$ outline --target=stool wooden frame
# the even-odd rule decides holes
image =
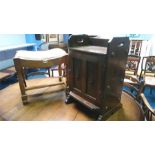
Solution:
[[[66,83],[62,82],[62,72],[61,65],[63,62],[66,66],[67,69],[67,66],[68,56],[65,56],[61,57],[44,61],[45,60],[27,60],[18,58],[14,58],[15,69],[16,69],[21,93],[22,96],[21,97],[24,105],[28,103],[28,93],[27,95],[26,91],[36,89],[47,87],[60,85],[64,85]],[[26,81],[25,78],[24,68],[48,68],[54,65],[58,65],[59,79],[58,83],[51,84],[38,86],[27,87]]]

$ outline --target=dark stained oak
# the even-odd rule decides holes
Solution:
[[[83,52],[90,53],[95,54],[93,53],[98,54],[102,54],[100,55],[104,54],[103,55],[107,54],[107,47],[93,46],[81,46],[79,47],[73,47],[69,49],[71,50],[82,51]]]
[[[98,118],[104,117],[117,110],[121,105],[120,101],[123,82],[124,77],[125,73],[125,66],[127,61],[127,57],[129,49],[129,38],[127,37],[113,38],[111,42],[108,43],[108,47],[105,47],[97,45],[92,45],[88,36],[84,35],[78,36],[80,35],[72,35],[68,41],[69,45],[68,50],[69,48],[68,65],[68,76],[67,80],[68,92],[68,96],[66,101],[67,103],[70,99],[74,99],[80,102],[88,108],[94,111],[97,111],[100,117]]]
[[[66,99],[65,91],[60,91],[62,86],[61,85],[53,87],[38,89],[31,91],[30,89],[29,94],[36,93],[42,93],[43,95],[37,96],[30,98],[30,103],[26,105],[22,104],[20,89],[18,83],[15,83],[0,91],[0,120],[15,121],[92,121],[96,120],[97,117],[95,113],[88,109],[84,106],[80,104],[76,103],[65,104],[65,97]],[[116,112],[107,119],[109,121],[127,121],[125,120],[136,121],[143,120],[143,116],[142,112],[140,108],[136,103],[134,99],[127,94],[123,93],[121,98],[122,108]],[[51,83],[55,83],[56,78],[44,78],[42,79],[37,79],[29,80],[28,79],[27,84],[32,86],[36,85],[36,83],[39,85]],[[44,95],[44,92],[48,92],[46,91],[54,92],[47,95]],[[59,92],[55,92],[56,90]]]

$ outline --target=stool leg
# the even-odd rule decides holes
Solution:
[[[22,101],[25,106],[28,102],[28,96],[24,95],[22,97]]]
[[[60,83],[62,80],[62,71],[61,64],[59,64],[58,66],[59,78]]]
[[[19,80],[19,85],[22,96],[22,101],[24,101],[23,104],[26,102],[27,102],[27,98],[25,86],[26,85],[25,81],[25,77],[23,73],[24,71],[20,63],[20,60],[18,59],[14,59],[15,67],[17,72],[18,82]]]
[[[22,72],[23,79],[25,87],[27,86],[26,84],[25,77],[27,80],[27,76],[25,74],[25,69],[23,69]]]
[[[50,78],[50,68],[48,68],[48,74]]]

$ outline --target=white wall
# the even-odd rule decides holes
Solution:
[[[143,41],[141,51],[140,57],[141,55],[141,60],[139,64],[138,71],[138,75],[140,75],[141,69],[142,58],[145,56],[148,56],[148,51],[147,53],[148,46],[148,42],[150,41]]]
[[[10,46],[15,45],[25,44],[26,43],[25,34],[0,34],[0,47]],[[4,69],[13,65],[14,65],[13,61],[12,59],[8,59],[6,60],[0,61],[0,70],[3,69]],[[11,53],[11,50],[10,51]]]
[[[0,34],[0,46],[4,46],[17,45],[26,43],[25,34]]]
[[[146,52],[146,56],[155,56],[155,35],[153,35],[151,39],[151,40],[148,41],[147,49]]]

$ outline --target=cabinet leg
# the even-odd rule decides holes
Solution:
[[[65,103],[68,104],[73,102],[73,99],[69,94],[66,98]]]
[[[69,96],[69,89],[67,85],[65,91],[66,96]]]

